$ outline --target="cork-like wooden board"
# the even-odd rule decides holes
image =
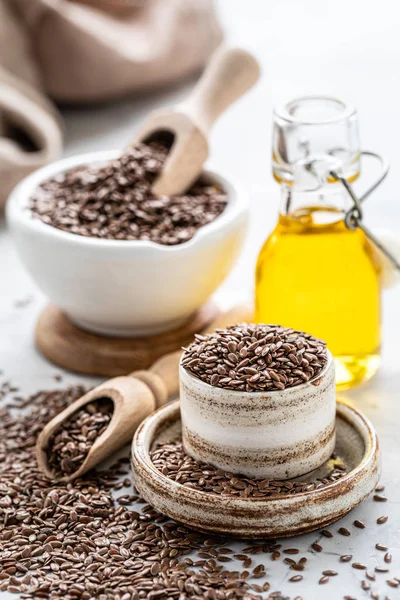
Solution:
[[[50,304],[43,310],[38,319],[35,332],[35,342],[38,349],[48,360],[61,367],[71,371],[93,376],[110,377],[124,375],[135,370],[147,369],[159,358],[167,353],[175,351],[191,342],[195,333],[203,331],[217,317],[219,310],[213,302],[209,302],[201,308],[184,324],[173,330],[159,334],[146,337],[130,338],[107,337],[85,331],[74,325],[60,309]]]

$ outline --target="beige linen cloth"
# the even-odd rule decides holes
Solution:
[[[10,191],[19,180],[35,169],[58,157],[62,149],[62,126],[60,118],[52,102],[85,103],[108,100],[174,82],[202,68],[212,52],[221,41],[222,34],[214,12],[213,0],[0,0],[0,207],[4,203]]]

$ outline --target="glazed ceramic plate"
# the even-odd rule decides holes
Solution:
[[[372,425],[360,411],[341,402],[337,402],[336,433],[336,453],[346,467],[346,475],[320,489],[292,495],[263,498],[230,498],[191,489],[173,481],[156,469],[148,454],[157,443],[172,441],[181,436],[180,406],[178,401],[155,412],[142,423],[135,435],[132,448],[132,464],[136,486],[141,495],[157,510],[191,528],[208,534],[250,539],[264,539],[297,535],[325,527],[344,516],[367,497],[377,485],[380,474],[379,443]],[[324,476],[331,470],[328,463],[311,473],[298,479],[310,481]]]

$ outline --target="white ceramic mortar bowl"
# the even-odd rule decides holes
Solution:
[[[205,462],[227,471],[257,478],[289,479],[312,471],[329,459],[335,447],[335,428],[336,396],[334,362],[328,351],[328,361],[320,374],[315,378],[301,385],[280,391],[254,393],[226,390],[212,386],[193,376],[180,364],[180,392],[183,442],[185,451],[197,460]]]
[[[80,236],[59,230],[33,217],[28,207],[29,198],[41,182],[73,167],[104,162],[118,157],[119,151],[102,151],[60,160],[37,171],[21,182],[10,196],[7,207],[7,217],[20,256],[29,273],[47,297],[60,308],[80,327],[103,335],[136,336],[157,333],[173,328],[183,322],[205,302],[230,272],[240,251],[247,227],[248,205],[245,195],[229,179],[207,168],[203,173],[223,188],[228,193],[228,206],[216,220],[200,229],[191,240],[180,245],[166,246],[147,241],[104,240]]]

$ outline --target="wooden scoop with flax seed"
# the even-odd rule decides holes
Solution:
[[[151,414],[154,410],[166,404],[168,400],[177,395],[179,390],[179,382],[178,369],[182,351],[178,351],[166,355],[155,362],[149,370],[136,371],[129,375],[110,379],[89,392],[73,403],[48,423],[40,433],[36,446],[38,464],[43,473],[50,479],[69,481],[81,476],[109,457],[132,439],[135,431],[144,418]],[[113,404],[112,416],[106,428],[93,442],[80,466],[71,473],[56,472],[50,464],[55,461],[49,460],[49,450],[53,447],[54,437],[62,431],[64,426],[79,410],[88,405],[92,405],[97,401],[111,400]],[[239,305],[218,316],[205,333],[240,322],[252,320],[252,309],[245,305]]]

